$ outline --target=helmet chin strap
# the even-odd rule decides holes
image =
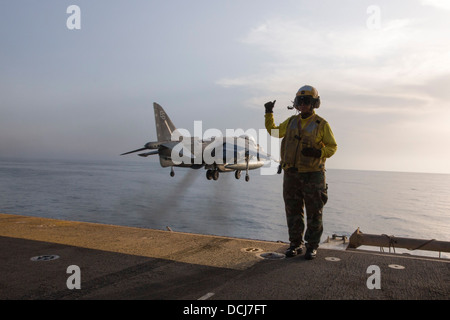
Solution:
[[[311,103],[309,110],[307,112],[303,113],[301,111],[299,108],[300,108],[300,106],[296,106],[295,108],[297,112],[297,115],[300,114],[303,116],[305,116],[305,118],[311,115],[312,115],[314,107],[313,109],[313,107]]]

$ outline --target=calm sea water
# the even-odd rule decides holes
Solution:
[[[0,212],[5,213],[157,229],[164,229],[168,226],[175,231],[208,234],[274,241],[288,241],[282,194],[282,175],[261,175],[259,170],[250,171],[250,181],[236,180],[233,173],[222,173],[218,181],[206,181],[205,170],[175,168],[175,177],[169,177],[170,168],[160,168],[158,161],[142,159],[142,161],[118,162],[49,161],[0,160]],[[362,232],[368,233],[450,241],[450,175],[436,174],[363,171],[328,169],[329,199],[324,212],[324,238],[333,234],[350,235],[359,227]]]

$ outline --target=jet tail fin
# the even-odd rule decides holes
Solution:
[[[157,134],[158,141],[170,141],[171,139],[172,134],[176,129],[169,117],[164,110],[159,104],[155,103],[154,104],[155,122]]]

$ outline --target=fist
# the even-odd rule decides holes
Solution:
[[[271,101],[264,104],[265,110],[266,108],[266,113],[273,113],[273,109],[276,101],[275,99],[272,103]]]

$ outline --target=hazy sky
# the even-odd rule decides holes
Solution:
[[[450,173],[450,1],[439,0],[377,1],[264,1],[259,0],[123,1],[100,0],[92,1],[18,1],[0,1],[0,157],[39,158],[120,159],[118,155],[156,139],[152,102],[157,102],[163,106],[176,126],[192,131],[194,120],[202,120],[203,129],[216,128],[225,132],[229,128],[264,128],[264,102],[276,99],[275,117],[277,124],[294,113],[286,109],[300,85],[309,84],[318,88],[322,103],[317,113],[329,121],[338,143],[338,151],[327,163],[328,168],[432,172]],[[81,8],[81,29],[69,30],[66,23],[71,14],[65,11],[71,4]],[[125,160],[150,161],[130,155]]]

